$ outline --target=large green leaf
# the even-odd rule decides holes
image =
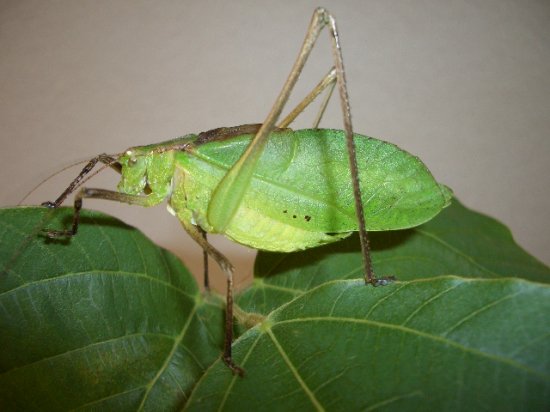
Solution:
[[[0,231],[2,271],[0,277],[0,410],[64,410],[80,408],[102,410],[173,409],[182,403],[206,368],[219,356],[222,332],[222,315],[219,307],[203,300],[192,277],[175,257],[154,245],[138,231],[102,214],[85,211],[79,234],[69,241],[51,241],[36,235],[36,230],[46,226],[60,228],[70,219],[71,210],[64,209],[53,212],[45,209],[1,209]]]
[[[361,281],[332,281],[312,290],[274,312],[260,325],[241,336],[234,346],[236,359],[248,372],[244,380],[226,374],[220,361],[207,371],[192,395],[187,410],[395,410],[496,410],[542,410],[550,404],[550,316],[550,287],[517,279],[469,280],[454,276],[404,282],[381,288],[366,287]]]
[[[338,410],[383,408],[394,410],[443,409],[450,410],[547,410],[550,403],[549,330],[548,269],[519,248],[505,227],[456,203],[436,219],[414,230],[373,234],[375,268],[379,274],[396,274],[401,281],[381,288],[365,287],[360,280],[362,263],[354,239],[293,255],[261,254],[257,266],[262,275],[239,301],[244,308],[268,315],[259,325],[242,333],[234,344],[235,358],[246,370],[245,378],[234,377],[220,360],[224,319],[219,298],[201,295],[194,280],[171,254],[155,246],[134,229],[96,212],[85,212],[79,234],[69,241],[51,241],[39,233],[42,227],[62,228],[70,224],[71,211],[28,208],[0,209],[0,410],[115,410],[240,409],[286,410],[290,408]]]
[[[494,219],[470,210],[454,199],[453,203],[432,220],[416,228],[407,230],[370,233],[374,269],[379,276],[394,275],[400,280],[408,280],[452,274],[475,278],[517,277],[539,282],[550,283],[550,269],[528,254],[515,243],[509,229]],[[362,277],[363,265],[357,236],[337,243],[302,252],[285,254],[269,252],[260,252],[255,262],[255,278],[252,286],[243,291],[238,300],[240,307],[265,314],[305,292],[328,281],[339,279],[352,279]]]

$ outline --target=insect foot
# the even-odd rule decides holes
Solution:
[[[387,277],[378,278],[374,278],[370,283],[371,285],[375,287],[382,286],[386,286],[396,281],[398,279],[394,276],[385,276]]]
[[[45,229],[42,229],[42,231],[48,238],[52,239],[56,239],[66,237],[71,237],[75,234],[71,232],[73,231],[61,231]],[[60,205],[55,202],[50,201],[46,201],[41,203],[41,207],[42,206],[52,209],[59,207],[59,206]]]
[[[42,229],[42,233],[44,233],[48,238],[53,239],[68,238],[72,237],[77,233],[75,233],[71,230],[64,230],[60,231],[58,230]]]
[[[225,364],[229,367],[233,374],[236,374],[241,377],[244,377],[245,373],[244,369],[235,364],[230,356],[222,356],[222,358]]]

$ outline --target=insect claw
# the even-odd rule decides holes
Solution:
[[[385,277],[372,279],[370,283],[371,285],[375,287],[382,286],[386,286],[392,283],[398,279],[394,276],[389,276]]]
[[[222,358],[224,363],[229,367],[233,374],[236,374],[241,377],[244,377],[245,373],[244,369],[243,369],[234,363],[231,357],[229,357],[223,356]]]
[[[47,237],[51,239],[68,238],[74,236],[74,233],[70,231],[57,231],[45,229],[41,230]]]
[[[53,239],[57,238],[59,234],[58,233],[57,231],[52,231],[45,229],[42,230],[42,231],[48,238]]]

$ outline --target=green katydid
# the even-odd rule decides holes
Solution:
[[[317,8],[314,13],[298,57],[273,107],[262,124],[216,129],[196,135],[192,134],[157,144],[133,147],[118,155],[100,155],[92,159],[56,201],[43,203],[49,207],[59,207],[69,195],[81,186],[84,178],[97,163],[102,163],[118,171],[122,175],[117,191],[81,187],[75,196],[72,229],[62,231],[45,230],[50,238],[76,236],[83,198],[97,198],[145,206],[153,206],[167,200],[169,211],[177,217],[186,231],[221,268],[227,277],[225,342],[223,360],[233,371],[242,375],[243,370],[233,363],[231,355],[233,312],[233,267],[227,258],[208,243],[205,233],[219,233],[239,243],[258,249],[286,252],[314,247],[339,240],[359,230],[364,262],[364,276],[367,284],[382,285],[391,281],[391,277],[376,279],[371,268],[367,230],[392,230],[413,227],[430,220],[450,203],[451,193],[449,189],[437,183],[425,165],[418,159],[389,143],[353,133],[343,62],[335,20],[325,9]],[[282,122],[276,123],[320,33],[326,25],[329,29],[335,65],[322,80]],[[345,131],[317,128],[333,89],[337,84],[342,108]],[[294,131],[286,127],[326,88],[327,93],[312,129]],[[204,286],[208,287],[207,269]]]

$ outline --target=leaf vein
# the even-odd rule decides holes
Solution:
[[[21,285],[9,290],[0,293],[0,299],[4,296],[17,291],[34,285],[43,284],[73,277],[83,276],[93,274],[98,275],[100,274],[116,276],[129,276],[147,280],[150,282],[156,282],[175,290],[181,294],[195,300],[195,297],[184,290],[177,287],[163,280],[149,276],[143,273],[130,272],[107,270],[101,270],[95,269],[84,272],[76,272],[50,278],[37,280]]]
[[[315,395],[309,388],[289,358],[279,342],[273,333],[271,329],[267,329],[267,333],[270,337],[281,356],[299,384],[315,408],[320,411],[324,411],[323,407],[316,398]]]
[[[372,405],[365,409],[365,411],[371,411],[382,408],[390,404],[400,400],[409,398],[417,396],[424,396],[423,392],[419,390],[417,390],[406,394],[395,396],[392,397],[382,401],[377,402],[377,403]]]
[[[466,254],[450,244],[434,234],[427,231],[421,229],[417,227],[415,231],[420,234],[430,238],[434,240],[447,248],[473,265],[495,277],[500,277],[500,275],[494,272],[483,266],[471,257]]]
[[[175,337],[166,334],[156,333],[141,332],[137,333],[129,334],[91,343],[77,348],[68,350],[64,352],[54,354],[17,367],[7,370],[0,374],[0,376],[4,376],[14,372],[15,371],[45,362],[50,361],[69,355],[85,351],[91,348],[100,346],[102,345],[133,338],[151,336],[151,337],[155,336],[173,340]]]
[[[233,375],[229,384],[220,403],[218,410],[219,411],[223,410],[234,385],[239,377],[235,375]],[[249,349],[242,361],[242,367],[244,367],[248,359],[253,352],[256,346],[260,340],[262,334],[258,334],[256,338],[252,344],[251,344]],[[208,375],[206,373],[203,377]],[[198,384],[195,386],[199,386]]]
[[[306,290],[299,289],[297,288],[293,288],[276,285],[262,281],[259,281],[255,278],[254,283],[257,288],[266,289],[270,289],[289,293],[293,295],[298,295],[305,292]]]
[[[144,388],[144,386],[134,388],[107,396],[97,399],[91,402],[86,403],[79,406],[76,408],[70,410],[72,411],[76,411],[84,409],[89,410],[91,406],[96,405],[107,400],[115,398],[119,396],[124,395],[140,390]]]
[[[390,293],[387,294],[376,302],[374,305],[372,305],[368,312],[365,315],[365,317],[369,317],[376,307],[377,307],[384,301],[388,299],[397,293],[407,285],[408,284],[404,283]]]
[[[445,337],[451,332],[469,320],[473,319],[474,317],[496,305],[500,304],[504,301],[514,297],[522,293],[522,291],[518,291],[518,292],[504,296],[498,299],[484,305],[472,312],[468,315],[464,317],[449,328],[441,333],[441,336]]]
[[[189,315],[179,335],[174,339],[174,343],[171,350],[167,355],[165,360],[163,364],[159,369],[156,375],[146,387],[147,388],[144,394],[140,405],[137,410],[143,410],[148,397],[156,383],[160,378],[164,372],[168,367],[173,357],[186,334],[193,319],[196,314],[197,310],[197,305],[195,305]]]
[[[549,381],[550,377],[535,370],[526,365],[510,359],[484,352],[478,349],[467,347],[460,343],[441,336],[434,335],[429,333],[413,329],[403,326],[390,324],[372,320],[337,317],[320,316],[318,317],[307,317],[278,321],[273,327],[284,324],[307,322],[335,322],[356,323],[383,328],[396,330],[418,336],[423,338],[442,343],[473,354],[491,359],[498,362],[503,363]]]
[[[460,283],[456,283],[456,284],[440,292],[424,302],[420,305],[405,319],[401,325],[404,326],[416,315],[425,307],[432,303],[434,301],[438,299],[442,296],[446,294],[460,285],[462,285]]]

